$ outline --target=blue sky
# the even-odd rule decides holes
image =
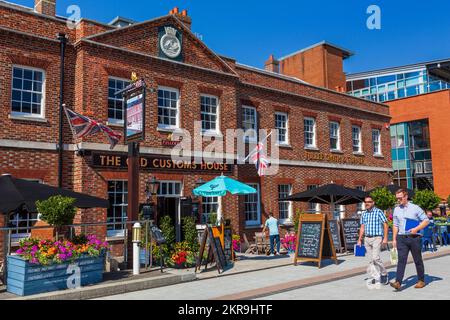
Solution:
[[[138,21],[142,21],[167,14],[169,10],[176,6],[182,9],[187,9],[193,20],[193,31],[201,34],[205,43],[216,52],[236,59],[241,63],[262,67],[270,54],[280,57],[324,40],[333,43],[356,53],[345,64],[345,71],[351,73],[432,60],[450,58],[450,23],[448,17],[450,10],[450,1],[436,0],[419,1],[413,0],[289,0],[281,1],[229,0],[225,1],[175,0],[57,0],[57,14],[67,16],[66,10],[69,5],[76,4],[80,6],[83,17],[107,23],[119,15]],[[382,30],[369,30],[365,24],[369,16],[366,12],[367,8],[374,4],[381,8]],[[16,3],[32,7],[34,0],[9,0]]]

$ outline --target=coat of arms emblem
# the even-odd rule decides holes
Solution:
[[[181,51],[181,45],[180,40],[176,37],[177,31],[175,28],[171,27],[165,27],[165,35],[162,36],[160,42],[160,46],[165,55],[166,55],[170,58],[176,58],[180,55]]]

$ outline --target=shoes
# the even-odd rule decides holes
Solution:
[[[389,285],[389,276],[387,275],[385,276],[381,276],[380,283],[381,281],[381,284],[385,285]]]
[[[366,284],[368,289],[371,290],[375,289],[376,287],[376,283],[375,279],[370,279],[368,280],[367,280]]]
[[[390,286],[396,290],[396,291],[400,291],[401,289],[401,284],[398,282],[393,282],[395,283],[390,283]]]
[[[423,281],[419,281],[415,287],[415,289],[421,289],[425,287],[426,285],[427,284]]]

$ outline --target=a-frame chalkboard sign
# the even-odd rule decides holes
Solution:
[[[322,260],[327,259],[333,259],[337,265],[338,263],[336,253],[336,251],[329,226],[327,216],[323,214],[305,214],[300,216],[299,223],[299,227],[297,237],[296,251],[294,261],[294,265],[296,265],[300,262],[317,262],[320,269],[321,267]]]
[[[205,269],[206,270],[209,263],[216,262],[217,269],[219,274],[223,272],[228,263],[226,258],[222,247],[220,238],[214,237],[213,232],[211,226],[208,226],[203,234],[200,245],[200,249],[196,267],[195,272],[201,269],[201,267],[203,260],[204,252],[208,246],[208,257],[206,262]]]

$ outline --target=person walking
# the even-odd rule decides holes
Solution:
[[[273,213],[269,213],[269,219],[267,220],[263,230],[264,235],[267,227],[269,229],[270,241],[270,252],[269,254],[275,255],[280,252],[281,247],[279,229],[279,224],[278,220],[274,217]],[[277,246],[277,250],[278,251],[274,252],[274,244],[276,240]]]
[[[389,279],[387,271],[381,259],[381,253],[382,245],[388,245],[388,229],[389,231],[388,221],[383,211],[375,207],[375,201],[370,195],[365,200],[366,211],[364,211],[361,217],[361,226],[358,244],[361,247],[363,238],[365,235],[365,240],[364,242],[370,262],[367,271],[369,278],[367,282],[368,289],[373,289],[373,286],[378,289],[380,288],[380,284],[389,285]]]
[[[399,204],[394,210],[393,245],[398,250],[398,261],[396,281],[390,285],[397,291],[400,291],[401,289],[407,263],[409,252],[411,252],[415,263],[418,278],[418,282],[415,288],[420,290],[426,286],[425,279],[425,270],[422,255],[421,236],[419,232],[424,229],[430,224],[429,219],[423,210],[418,206],[410,202],[408,193],[404,190],[401,189],[395,194]],[[408,220],[415,221],[416,227],[406,231]]]

